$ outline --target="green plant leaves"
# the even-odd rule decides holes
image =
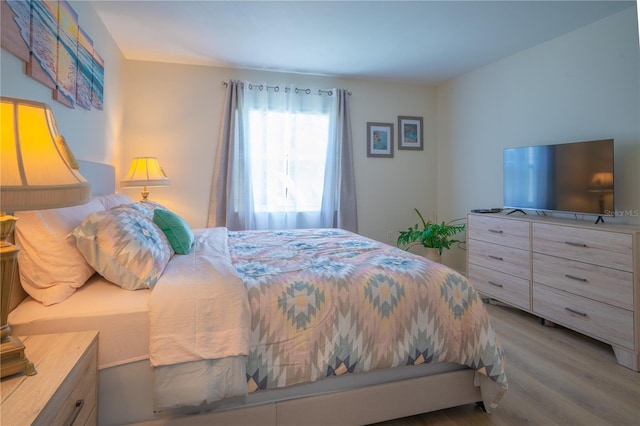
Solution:
[[[455,219],[449,222],[433,223],[429,220],[426,220],[416,207],[415,210],[423,226],[421,230],[418,223],[406,231],[400,231],[397,240],[397,246],[406,250],[415,245],[419,244],[428,248],[437,248],[440,254],[446,249],[450,248],[452,244],[462,242],[452,237],[461,232],[465,229],[466,223],[458,223],[465,218]]]

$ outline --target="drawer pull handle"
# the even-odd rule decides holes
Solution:
[[[503,233],[503,231],[498,229],[489,229],[489,232],[496,233]]]
[[[65,424],[65,425],[72,426],[80,413],[83,407],[85,402],[84,399],[81,399],[76,401],[75,406],[73,411],[69,417],[69,419]]]
[[[491,281],[488,281],[489,284],[497,287],[503,288],[503,285],[501,284],[495,283]]]
[[[575,247],[581,247],[585,248],[589,246],[585,245],[587,244],[574,242],[569,241],[565,241],[565,244]]]
[[[502,261],[504,259],[501,257],[492,255],[488,255],[488,257],[493,259]]]
[[[568,307],[565,307],[566,310],[572,313],[585,317],[587,317],[587,314],[583,312],[578,311]]]
[[[565,277],[571,279],[583,282],[587,282],[588,280],[585,278],[583,278],[568,274],[565,274]]]

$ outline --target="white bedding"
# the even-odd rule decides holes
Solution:
[[[150,360],[154,368],[154,410],[158,411],[185,406],[205,404],[225,398],[247,395],[245,364],[249,349],[250,321],[248,299],[245,287],[232,265],[228,249],[228,232],[226,228],[194,229],[195,243],[193,248],[187,255],[174,255],[151,293],[149,305],[150,331]]]
[[[226,228],[205,228],[194,230],[195,242],[193,249],[187,254],[173,256],[151,293],[149,305],[150,331],[150,357],[152,366],[161,366],[208,359],[218,359],[231,356],[248,355],[249,349],[250,319],[248,299],[244,285],[232,265],[228,249],[228,232]]]
[[[17,335],[58,333],[63,332],[93,330],[99,331],[100,341],[98,349],[98,367],[102,369],[149,358],[149,334],[148,301],[151,290],[126,291],[95,274],[88,282],[63,303],[46,307],[29,297],[8,315],[13,334]]]
[[[230,262],[226,228],[195,229],[196,243],[189,255],[174,255],[153,290],[124,290],[96,274],[63,303],[47,306],[29,297],[10,313],[9,320],[15,335],[58,333],[68,331],[95,330],[100,332],[99,361],[100,370],[148,358],[155,369],[155,410],[162,410],[193,404],[194,395],[205,395],[203,402],[207,403],[226,397],[247,395],[245,360],[249,346],[249,307],[245,288]],[[187,372],[197,368],[203,368],[202,380],[197,383]],[[191,378],[187,384],[180,380],[182,376]],[[195,359],[202,362],[193,364],[186,363]]]

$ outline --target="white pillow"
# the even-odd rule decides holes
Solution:
[[[18,255],[18,260],[21,283],[25,291],[36,300],[42,302],[45,306],[61,302],[70,296],[78,288],[82,286],[95,271],[86,261],[76,246],[74,240],[66,237],[88,214],[105,209],[98,200],[92,200],[85,204],[64,208],[33,211],[21,211],[14,214],[18,219],[16,226],[16,243],[21,249]]]

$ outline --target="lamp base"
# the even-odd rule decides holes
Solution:
[[[28,376],[38,374],[32,362],[27,359],[25,355],[25,345],[17,338],[9,335],[0,345],[0,377],[2,378],[19,373],[24,373]]]
[[[146,202],[150,193],[147,189],[146,185],[143,190],[141,192],[141,198],[140,202]]]
[[[35,375],[36,371],[33,365],[25,356],[25,346],[18,338],[10,335],[11,331],[7,321],[9,312],[10,299],[13,285],[19,248],[7,241],[7,238],[13,231],[17,218],[0,212],[0,281],[1,287],[0,296],[0,378],[23,372],[27,375]]]

